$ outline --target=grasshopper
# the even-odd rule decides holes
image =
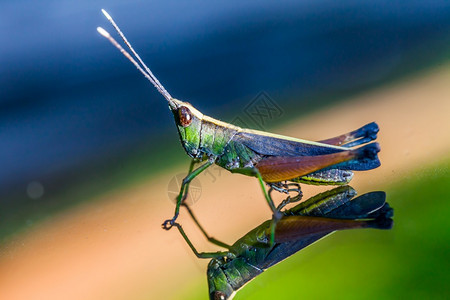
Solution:
[[[301,192],[299,183],[337,185],[347,184],[353,177],[352,171],[370,170],[380,165],[377,155],[380,149],[378,143],[372,143],[356,149],[354,147],[376,139],[379,126],[375,123],[368,124],[352,132],[329,139],[317,142],[300,139],[266,132],[243,128],[206,116],[189,103],[173,98],[138,55],[115,22],[106,11],[102,9],[103,13],[113,26],[136,59],[135,59],[107,32],[101,27],[97,28],[98,32],[110,41],[122,54],[128,58],[145,77],[149,80],[168,102],[169,109],[173,114],[181,143],[188,156],[192,158],[188,174],[183,181],[177,198],[174,216],[163,223],[162,227],[167,230],[171,228],[179,215],[180,207],[187,195],[189,184],[193,179],[212,165],[215,164],[231,172],[257,177],[265,198],[272,211],[275,222],[282,216],[276,208],[271,196],[273,190],[288,193],[292,191]],[[199,167],[194,169],[195,163],[202,163]],[[265,189],[265,184],[269,186],[269,190]]]
[[[198,258],[212,258],[207,269],[207,276],[210,299],[230,299],[246,284],[264,271],[334,231],[363,228],[390,229],[392,225],[393,209],[385,202],[386,196],[384,192],[372,192],[356,197],[356,191],[349,186],[342,186],[317,195],[288,210],[283,211],[275,230],[275,244],[269,244],[269,240],[271,228],[271,220],[268,220],[247,233],[230,246],[209,237],[199,223],[190,209],[186,206],[190,215],[209,241],[228,250],[221,252],[198,252],[187,236],[182,227],[178,223],[174,223],[189,246]]]

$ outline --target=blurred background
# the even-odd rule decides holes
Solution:
[[[324,267],[339,268],[323,261],[321,255],[351,260],[357,249],[373,241],[372,252],[380,244],[387,253],[400,253],[418,240],[403,241],[418,225],[411,219],[434,200],[438,202],[429,214],[448,212],[449,155],[450,75],[450,5],[448,1],[263,1],[243,3],[235,1],[39,1],[1,1],[0,6],[0,34],[3,39],[0,51],[0,279],[0,299],[62,299],[91,299],[206,298],[205,262],[198,262],[175,231],[161,232],[160,222],[172,215],[173,205],[166,193],[172,177],[187,170],[189,160],[179,143],[176,130],[164,99],[134,67],[95,30],[100,25],[117,36],[99,10],[103,7],[111,14],[140,55],[173,97],[190,102],[203,113],[237,125],[319,140],[349,131],[375,120],[381,126],[382,167],[371,177],[369,172],[355,182],[354,188],[386,190],[398,217],[393,232],[375,232],[372,240],[365,232],[327,239],[323,247],[299,257],[298,266],[311,257],[311,268],[294,274],[284,265],[263,281],[249,285],[245,299],[283,289],[289,299],[289,285],[273,282],[284,273],[299,278]],[[200,179],[202,194],[197,205],[199,217],[212,224],[211,231],[222,235],[231,242],[270,216],[253,180],[234,176],[215,170]],[[402,281],[416,262],[434,252],[437,266],[447,266],[449,222],[437,216],[430,231],[436,235],[427,249],[403,263],[395,255],[384,262],[387,266],[399,265],[388,281],[399,289],[381,285],[368,291],[369,297],[403,295],[406,290],[414,289],[416,276]],[[428,289],[425,285],[416,295],[449,295],[439,283],[448,281],[448,275],[437,273]],[[369,276],[373,270],[348,263],[338,269],[349,276],[357,270]],[[357,296],[337,282],[329,297]],[[382,259],[370,254],[356,258],[363,264]],[[312,292],[324,282],[310,284],[310,297],[328,296]],[[329,245],[344,245],[348,248],[329,253]],[[402,195],[414,188],[419,190],[409,198]],[[256,108],[264,110],[263,118],[254,115]],[[429,270],[425,267],[415,269],[419,275]],[[208,248],[199,238],[200,246]]]

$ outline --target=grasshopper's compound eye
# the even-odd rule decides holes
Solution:
[[[216,291],[214,294],[214,300],[225,300],[226,298],[226,294],[220,291]]]
[[[180,122],[183,127],[186,127],[190,125],[192,121],[193,117],[193,116],[190,110],[185,106],[181,106],[178,111],[179,117]]]

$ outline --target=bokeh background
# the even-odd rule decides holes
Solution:
[[[126,1],[1,1],[0,9],[0,157],[0,299],[190,299],[207,298],[206,261],[197,261],[176,231],[162,232],[160,222],[172,215],[173,203],[168,196],[171,178],[186,171],[190,161],[182,149],[165,101],[128,61],[95,31],[98,25],[114,32],[99,10],[103,7],[112,15],[146,63],[174,97],[190,102],[205,114],[241,125],[309,139],[322,139],[346,132],[372,121],[379,122],[382,168],[356,176],[353,186],[361,193],[373,190],[385,190],[395,211],[395,228],[389,232],[366,231],[335,234],[301,252],[257,278],[237,295],[239,299],[302,296],[321,298],[425,296],[448,297],[449,240],[448,199],[450,148],[450,4],[445,1],[263,1],[244,3],[233,1]],[[202,194],[193,206],[202,222],[215,237],[232,242],[270,216],[254,180],[215,169],[199,179]],[[263,91],[278,112],[260,120],[249,113]],[[188,218],[181,218],[200,250],[216,250],[202,239]],[[321,188],[305,188],[305,197],[318,192]]]

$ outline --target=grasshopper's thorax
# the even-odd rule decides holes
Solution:
[[[194,157],[198,157],[199,153],[200,141],[200,137],[202,124],[203,114],[195,108],[189,103],[174,99],[169,100],[169,107],[173,114],[180,138],[180,140],[185,150],[189,156]]]
[[[222,258],[216,258],[211,260],[207,269],[207,275],[210,300],[222,299],[224,300],[231,299],[236,292],[255,277],[264,271],[247,262],[246,257],[237,257],[232,259]]]
[[[170,99],[169,106],[174,116],[181,142],[188,155],[194,158],[202,159],[211,158],[215,159],[223,154],[227,145],[234,135],[238,132],[240,128],[235,126],[212,118],[204,115],[190,104],[176,99]]]
[[[240,129],[240,128],[228,123],[223,122],[212,118],[208,116],[204,116],[202,122],[202,126],[200,142],[200,151],[208,157],[212,157],[216,158],[222,156],[225,151],[228,144],[233,137]]]

